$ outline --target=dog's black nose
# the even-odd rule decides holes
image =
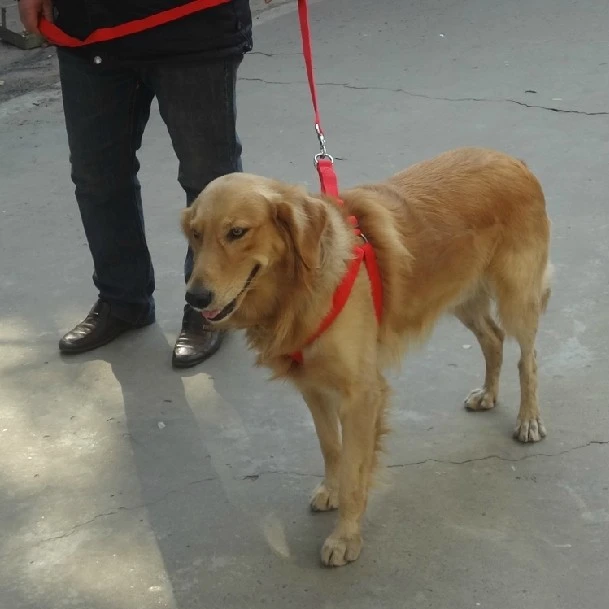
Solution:
[[[213,299],[214,294],[209,290],[200,286],[195,286],[187,290],[185,298],[187,303],[196,308],[200,309],[204,309],[210,305]]]

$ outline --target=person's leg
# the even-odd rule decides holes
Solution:
[[[160,64],[149,70],[149,82],[157,97],[161,115],[167,126],[179,163],[178,180],[186,194],[186,204],[189,206],[210,181],[231,172],[241,171],[241,146],[236,129],[236,98],[235,93],[237,73],[242,58],[228,59],[179,64]],[[173,360],[174,366],[185,367],[199,363],[211,355],[219,348],[223,335],[204,323],[202,316],[185,306],[183,327],[175,347]],[[192,253],[188,249],[185,261],[185,280],[188,281],[192,268]]]
[[[58,50],[64,112],[69,144],[72,178],[84,228],[94,263],[94,279],[105,314],[121,322],[113,330],[92,338],[86,330],[66,335],[59,344],[63,352],[80,352],[94,348],[112,339],[117,329],[146,325],[154,320],[154,274],[145,237],[140,188],[137,176],[139,165],[136,155],[149,114],[153,93],[132,70],[98,64],[65,50]]]

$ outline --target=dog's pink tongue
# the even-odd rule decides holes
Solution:
[[[210,311],[203,311],[202,314],[206,319],[212,319],[218,315],[220,311],[216,310],[212,310]]]

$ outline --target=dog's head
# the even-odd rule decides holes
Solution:
[[[219,178],[210,183],[190,207],[182,212],[182,228],[194,253],[194,268],[186,287],[186,300],[212,323],[240,327],[258,323],[266,316],[270,315],[284,296],[296,296],[293,291],[310,290],[312,277],[320,263],[321,251],[320,240],[328,216],[324,202],[308,195],[303,189],[249,174],[233,173]]]

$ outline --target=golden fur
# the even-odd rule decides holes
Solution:
[[[421,162],[379,184],[362,186],[342,192],[343,208],[327,197],[307,194],[302,188],[247,174],[232,174],[213,181],[183,214],[182,225],[195,254],[195,268],[186,290],[194,294],[203,287],[213,298],[202,310],[209,318],[233,301],[234,311],[217,326],[245,329],[249,344],[258,354],[258,364],[269,367],[275,377],[289,378],[301,392],[313,416],[325,463],[325,479],[315,491],[310,504],[315,511],[339,508],[338,524],[322,547],[322,562],[336,567],[358,558],[362,543],[360,527],[382,434],[389,390],[381,370],[400,360],[408,345],[425,339],[441,315],[452,312],[477,337],[487,365],[483,388],[472,391],[464,402],[470,410],[488,410],[496,404],[505,332],[517,340],[521,349],[520,370],[521,400],[515,437],[524,442],[534,442],[546,435],[538,407],[535,343],[538,322],[550,296],[548,255],[550,227],[541,186],[523,162],[493,150],[464,147]],[[356,239],[345,217],[351,213],[358,218],[363,232],[375,248],[383,281],[383,317],[377,327],[368,277],[363,265],[344,311],[320,338],[304,349],[304,365],[295,365],[287,355],[301,349],[330,308],[332,296],[349,263]],[[490,311],[494,301],[497,315]]]

